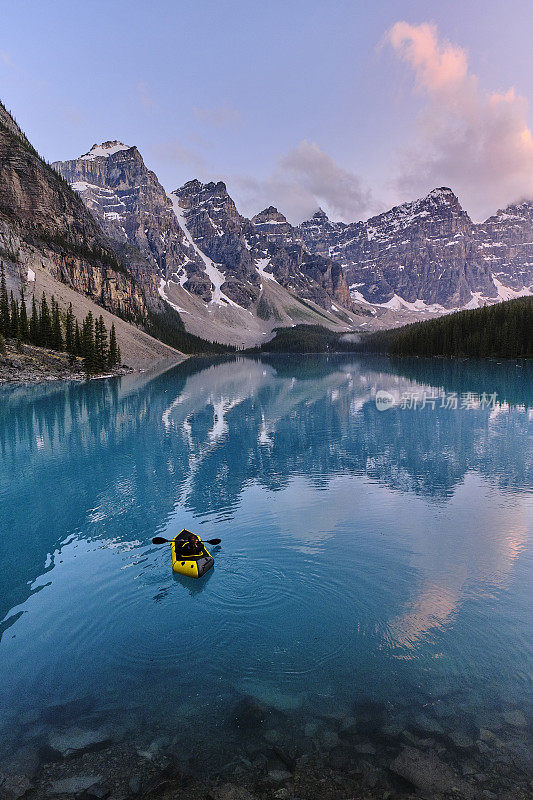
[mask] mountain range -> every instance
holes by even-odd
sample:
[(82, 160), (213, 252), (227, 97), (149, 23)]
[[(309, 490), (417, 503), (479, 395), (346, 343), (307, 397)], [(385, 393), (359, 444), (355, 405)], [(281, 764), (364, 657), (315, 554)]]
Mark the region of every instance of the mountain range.
[(166, 329), (172, 326), (208, 340), (237, 345), (265, 343), (276, 327), (307, 323), (324, 325), (334, 330), (370, 330), (533, 293), (533, 202), (525, 201), (511, 205), (480, 224), (472, 221), (450, 188), (437, 188), (421, 199), (405, 203), (365, 221), (347, 223), (331, 221), (320, 208), (311, 219), (294, 226), (272, 205), (249, 219), (239, 213), (223, 181), (202, 183), (194, 178), (168, 194), (153, 171), (147, 168), (138, 149), (115, 140), (96, 144), (81, 157), (49, 165), (41, 159), (10, 114), (0, 105), (0, 258), (26, 281), (38, 269), (128, 322), (152, 332), (159, 329), (153, 321), (164, 318)]

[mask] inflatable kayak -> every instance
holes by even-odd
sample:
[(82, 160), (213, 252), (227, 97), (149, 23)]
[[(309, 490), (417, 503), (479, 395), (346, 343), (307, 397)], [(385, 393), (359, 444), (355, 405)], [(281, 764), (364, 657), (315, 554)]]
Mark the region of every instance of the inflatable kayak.
[(180, 545), (185, 542), (190, 534), (188, 530), (184, 529), (172, 540), (171, 547), (172, 565), (174, 572), (194, 578), (198, 578), (205, 574), (214, 564), (214, 560), (201, 540), (202, 552), (197, 555), (183, 555), (180, 551)]

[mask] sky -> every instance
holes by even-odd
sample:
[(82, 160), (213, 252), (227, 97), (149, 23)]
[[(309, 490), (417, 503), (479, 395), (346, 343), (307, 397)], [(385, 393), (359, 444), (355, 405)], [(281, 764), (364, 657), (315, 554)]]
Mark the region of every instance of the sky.
[(322, 206), (333, 220), (358, 220), (424, 195), (436, 186), (450, 186), (474, 220), (479, 221), (511, 202), (533, 196), (533, 4), (528, 0), (363, 0), (158, 0), (84, 0), (0, 0), (0, 98), (47, 161), (71, 159), (87, 152), (94, 143), (114, 139), (136, 146), (168, 192), (197, 176), (201, 181), (224, 180), (240, 212), (250, 216), (273, 204), (296, 224)]

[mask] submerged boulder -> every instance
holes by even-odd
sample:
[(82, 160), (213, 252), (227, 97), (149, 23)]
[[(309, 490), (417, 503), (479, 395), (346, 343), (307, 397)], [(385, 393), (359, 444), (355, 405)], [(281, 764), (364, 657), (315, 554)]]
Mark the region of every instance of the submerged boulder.
[(466, 800), (474, 797), (472, 788), (447, 764), (440, 759), (435, 754), (422, 752), (412, 747), (405, 747), (389, 766), (390, 771), (404, 779), (414, 787), (422, 792), (430, 795), (436, 793), (456, 793)]

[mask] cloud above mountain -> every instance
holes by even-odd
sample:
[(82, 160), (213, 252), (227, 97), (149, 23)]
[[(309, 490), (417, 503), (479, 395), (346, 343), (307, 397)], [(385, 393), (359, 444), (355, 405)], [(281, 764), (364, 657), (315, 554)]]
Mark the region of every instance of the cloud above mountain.
[(372, 202), (370, 191), (364, 188), (356, 174), (342, 167), (315, 143), (304, 140), (279, 158), (272, 173), (262, 180), (255, 179), (248, 176), (233, 177), (229, 180), (235, 187), (239, 203), (247, 214), (252, 214), (274, 203), (294, 224), (310, 217), (320, 205), (333, 219), (351, 221), (361, 218), (369, 211)]
[(499, 207), (526, 197), (533, 197), (533, 138), (527, 122), (527, 100), (511, 88), (504, 93), (484, 91), (480, 86), (478, 77), (470, 70), (466, 51), (440, 37), (436, 25), (425, 23), (416, 26), (400, 20), (388, 30), (385, 39), (401, 60), (413, 70), (415, 90), (425, 98), (425, 105), (418, 122), (417, 141), (404, 153), (396, 184), (402, 194), (418, 195), (435, 186), (450, 185), (475, 219), (482, 219)]

